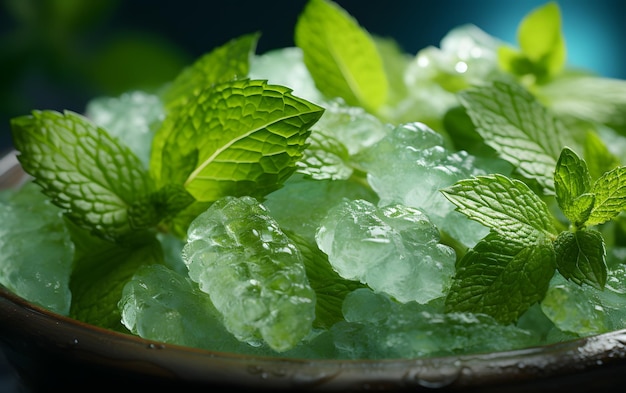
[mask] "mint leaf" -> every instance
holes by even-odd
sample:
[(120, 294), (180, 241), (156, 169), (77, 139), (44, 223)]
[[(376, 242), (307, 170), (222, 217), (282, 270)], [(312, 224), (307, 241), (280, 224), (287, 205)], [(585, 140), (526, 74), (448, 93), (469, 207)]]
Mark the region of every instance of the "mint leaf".
[(556, 231), (552, 223), (552, 217), (547, 206), (524, 182), (497, 174), (493, 174), (461, 180), (451, 186), (441, 190), (445, 197), (457, 206), (456, 210), (488, 227), (503, 238), (516, 240), (525, 245), (533, 245), (542, 234), (555, 235)]
[(388, 83), (383, 63), (374, 41), (367, 31), (362, 28), (348, 13), (334, 2), (327, 0), (309, 0), (296, 24), (294, 40), (297, 46), (302, 49), (305, 63), (319, 90), (329, 98), (342, 97), (348, 105), (360, 106), (371, 112), (375, 111), (387, 101), (388, 91)]
[(162, 94), (162, 98), (168, 109), (172, 108), (178, 105), (182, 105), (200, 90), (208, 86), (235, 79), (245, 78), (248, 74), (250, 57), (254, 54), (260, 33), (252, 33), (233, 39), (221, 46), (202, 56), (191, 65), (184, 69), (178, 75)]
[(595, 204), (585, 224), (590, 226), (602, 224), (616, 216), (626, 208), (626, 167), (619, 167), (607, 172), (595, 181), (590, 191), (595, 194)]
[(626, 135), (626, 95), (626, 80), (607, 78), (590, 75), (577, 75), (557, 78), (539, 88), (537, 94), (557, 116), (566, 116), (596, 124), (602, 124), (614, 129), (622, 135)]
[(564, 148), (557, 162), (554, 176), (555, 182), (556, 199), (566, 218), (577, 226), (581, 225), (587, 220), (595, 202), (595, 195), (587, 193), (591, 187), (591, 178), (585, 161), (580, 158), (574, 151), (568, 148)]
[(544, 5), (535, 9), (524, 17), (518, 26), (517, 39), (521, 51), (508, 47), (501, 47), (498, 53), (500, 65), (506, 70), (517, 75), (533, 74), (541, 81), (562, 71), (566, 62), (566, 49), (561, 20), (560, 8), (556, 2), (549, 2)]
[(512, 241), (492, 231), (463, 257), (457, 264), (457, 272), (445, 301), (445, 307), (448, 312), (468, 312), (489, 314), (503, 324), (513, 323), (532, 305), (542, 299), (548, 289), (549, 283), (555, 271), (555, 254), (551, 241), (543, 236), (536, 237), (534, 243)]
[(496, 150), (500, 157), (510, 162), (522, 176), (535, 180), (550, 194), (554, 189), (553, 171), (562, 148), (566, 146), (576, 147), (574, 142), (562, 123), (555, 117), (531, 94), (518, 84), (500, 81), (495, 81), (489, 85), (471, 88), (459, 93), (459, 98), (479, 133), (487, 145)]
[[(170, 113), (185, 105), (190, 100), (201, 91), (220, 83), (247, 77), (250, 65), (250, 58), (254, 54), (260, 34), (248, 34), (234, 39), (200, 57), (193, 64), (182, 70), (176, 78), (165, 89), (161, 94), (162, 99), (167, 109)], [(166, 140), (170, 137), (171, 127), (159, 127), (152, 141), (150, 161), (150, 167), (152, 175), (161, 173), (161, 154)]]
[(554, 244), (556, 256), (556, 265), (560, 273), (566, 278), (580, 285), (586, 283), (599, 289), (603, 289), (607, 279), (607, 268), (605, 259), (606, 253), (604, 241), (601, 233), (591, 230), (581, 230), (573, 233), (568, 231), (562, 232), (557, 238)]
[(162, 126), (166, 137), (160, 157), (155, 157), (160, 163), (160, 173), (155, 174), (159, 185), (174, 184), (182, 185), (197, 201), (212, 202), (225, 195), (235, 196), (247, 195), (261, 197), (277, 188), (296, 170), (296, 163), (302, 156), (311, 127), (321, 116), (324, 109), (303, 99), (293, 96), (289, 88), (276, 85), (268, 85), (266, 81), (244, 79), (231, 81), (217, 85), (205, 87), (184, 106), (167, 117)]
[(70, 219), (80, 226), (109, 239), (117, 239), (130, 233), (133, 229), (128, 217), (128, 210), (133, 203), (149, 194), (152, 190), (152, 183), (140, 160), (126, 146), (122, 145), (103, 129), (96, 126), (83, 116), (69, 111), (62, 113), (51, 111), (33, 111), (31, 115), (14, 118), (11, 122), (12, 132), (15, 147), (20, 152), (18, 158), (24, 170), (35, 178), (35, 182), (43, 188), (43, 192), (57, 205), (62, 208)]

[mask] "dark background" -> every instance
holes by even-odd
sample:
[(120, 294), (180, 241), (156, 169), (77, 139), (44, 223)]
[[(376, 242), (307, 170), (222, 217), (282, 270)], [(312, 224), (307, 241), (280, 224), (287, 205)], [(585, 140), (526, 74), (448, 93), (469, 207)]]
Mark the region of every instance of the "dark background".
[[(184, 66), (215, 47), (242, 34), (253, 32), (262, 33), (256, 53), (262, 53), (270, 49), (293, 45), (294, 25), (307, 0), (250, 1), (246, 0), (214, 1), (96, 0), (0, 0), (0, 137), (0, 153), (10, 147), (9, 118), (29, 113), (33, 109), (68, 109), (81, 112), (90, 98), (101, 95), (116, 95), (133, 88), (148, 88), (169, 80)], [(387, 1), (336, 0), (371, 33), (394, 38), (404, 50), (412, 54), (429, 45), (437, 45), (450, 29), (465, 23), (473, 23), (490, 34), (511, 43), (515, 43), (516, 28), (522, 17), (534, 8), (544, 4), (548, 0), (485, 0)], [(605, 76), (626, 79), (626, 56), (624, 49), (626, 2), (619, 0), (562, 0), (557, 2), (561, 8), (569, 65), (589, 69)]]

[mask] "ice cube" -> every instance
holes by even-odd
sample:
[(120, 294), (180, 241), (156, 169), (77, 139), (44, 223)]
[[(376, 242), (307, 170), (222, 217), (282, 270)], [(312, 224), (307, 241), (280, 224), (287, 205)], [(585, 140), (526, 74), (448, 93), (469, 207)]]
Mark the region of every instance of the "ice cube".
[(415, 301), (424, 303), (444, 295), (451, 282), (453, 274), (456, 255), (452, 248), (439, 243), (439, 232), (422, 212), (416, 209), (397, 204), (379, 207), (365, 200), (344, 200), (331, 209), (321, 223), (316, 235), (316, 240), (319, 248), (328, 255), (329, 261), (338, 274), (347, 279), (359, 281), (366, 284), (376, 291), (385, 292), (401, 302)]
[(500, 170), (498, 167), (478, 166), (475, 158), (464, 151), (453, 152), (443, 147), (443, 137), (423, 123), (413, 122), (397, 126), (387, 136), (355, 158), (368, 173), (367, 178), (372, 187), (380, 198), (379, 205), (398, 203), (422, 210), (438, 228), (467, 247), (472, 247), (488, 233), (488, 229), (475, 221), (468, 219), (455, 210), (455, 205), (444, 197), (440, 190), (453, 184), (459, 180)]
[(186, 276), (178, 273), (162, 265), (146, 265), (139, 268), (130, 281), (125, 284), (121, 298), (118, 304), (123, 324), (133, 333), (143, 338), (175, 344), (220, 351), (231, 351), (243, 353), (257, 353), (257, 349), (239, 341), (225, 329), (218, 313), (207, 294), (199, 290), (198, 286)]
[(338, 323), (332, 327), (329, 333), (335, 346), (335, 356), (339, 358), (364, 359), (412, 358), (488, 352), (521, 348), (537, 344), (537, 337), (527, 330), (511, 326), (503, 326), (487, 315), (467, 313), (445, 313), (437, 306), (413, 302), (397, 303), (383, 293), (374, 293), (371, 289), (363, 288), (354, 291), (347, 296), (344, 302), (344, 313), (347, 321)]
[(103, 128), (112, 135), (118, 138), (136, 154), (147, 168), (149, 164), (152, 140), (154, 132), (165, 116), (163, 105), (158, 96), (137, 90), (124, 93), (117, 97), (98, 97), (88, 102), (85, 111), (86, 116), (99, 126)]
[(0, 284), (29, 301), (63, 315), (68, 315), (71, 301), (69, 282), (73, 264), (74, 246), (64, 222), (61, 209), (53, 205), (42, 193), (40, 187), (32, 183), (27, 183), (18, 190), (14, 191), (0, 202), (0, 275)]
[(183, 258), (189, 270), (189, 277), (199, 284), (200, 289), (209, 294), (214, 305), (223, 317), (226, 328), (240, 340), (256, 345), (264, 342), (278, 352), (293, 348), (302, 338), (309, 334), (315, 314), (315, 292), (309, 285), (301, 253), (295, 245), (283, 232), (264, 206), (252, 197), (226, 197), (213, 203), (209, 209), (197, 217), (189, 226), (187, 243), (183, 249)]

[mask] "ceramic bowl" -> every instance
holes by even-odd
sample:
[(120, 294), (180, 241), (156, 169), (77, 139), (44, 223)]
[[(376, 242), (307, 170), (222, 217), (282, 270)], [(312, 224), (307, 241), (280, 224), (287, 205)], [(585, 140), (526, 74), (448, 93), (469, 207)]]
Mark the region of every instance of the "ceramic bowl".
[[(49, 391), (56, 388), (92, 388), (123, 390), (159, 388), (183, 390), (200, 389), (210, 391), (235, 390), (284, 392), (288, 391), (353, 392), (435, 391), (440, 392), (587, 392), (617, 391), (626, 384), (626, 329), (556, 344), (519, 350), (471, 355), (415, 359), (365, 360), (311, 360), (252, 356), (203, 350), (162, 343), (111, 331), (77, 321), (51, 312), (28, 302), (0, 286), (0, 348), (28, 391)], [(13, 154), (8, 154), (0, 162), (0, 189), (12, 186), (25, 179)]]

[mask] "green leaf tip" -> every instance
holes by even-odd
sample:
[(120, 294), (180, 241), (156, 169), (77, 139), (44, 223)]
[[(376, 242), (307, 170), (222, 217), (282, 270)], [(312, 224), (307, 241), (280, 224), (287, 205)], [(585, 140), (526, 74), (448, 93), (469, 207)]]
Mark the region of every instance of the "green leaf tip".
[(367, 31), (360, 26), (356, 20), (336, 3), (328, 0), (309, 0), (297, 21), (294, 38), (296, 45), (302, 49), (305, 63), (319, 90), (329, 98), (342, 97), (348, 105), (361, 106), (371, 112), (377, 111), (388, 100), (389, 84), (382, 60), (374, 41)]

